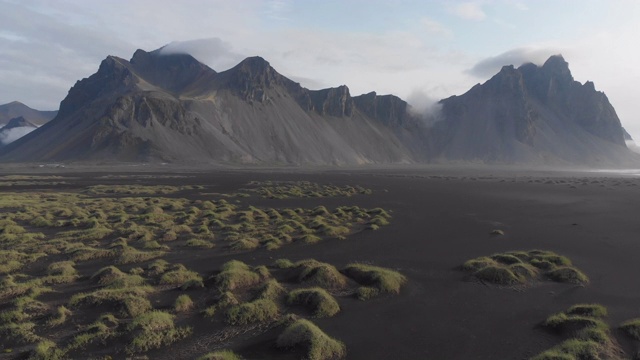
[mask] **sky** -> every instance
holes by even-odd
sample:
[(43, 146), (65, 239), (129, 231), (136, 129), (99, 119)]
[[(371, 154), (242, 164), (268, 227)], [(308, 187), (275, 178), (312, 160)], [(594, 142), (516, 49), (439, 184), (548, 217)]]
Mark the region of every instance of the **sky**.
[(563, 54), (577, 82), (594, 81), (597, 90), (605, 92), (625, 127), (635, 139), (640, 139), (640, 103), (637, 98), (636, 84), (640, 84), (640, 1), (636, 0), (460, 0), (184, 0), (0, 0), (0, 104), (18, 100), (39, 110), (55, 110), (75, 82), (96, 72), (101, 61), (109, 55), (130, 59), (136, 49), (151, 51), (166, 45), (168, 50), (189, 53), (218, 72), (227, 70), (248, 56), (262, 56), (280, 73), (310, 89), (348, 85), (352, 96), (375, 91), (379, 94), (396, 94), (421, 111), (443, 98), (464, 93), (475, 84), (485, 82), (504, 66), (531, 62), (541, 65), (550, 55)]

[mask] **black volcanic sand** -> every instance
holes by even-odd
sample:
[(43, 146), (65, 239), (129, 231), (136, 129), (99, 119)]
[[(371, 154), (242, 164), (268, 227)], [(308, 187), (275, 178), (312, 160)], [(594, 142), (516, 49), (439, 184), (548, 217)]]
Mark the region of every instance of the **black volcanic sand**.
[[(640, 178), (597, 174), (519, 173), (514, 172), (494, 173), (487, 171), (480, 176), (459, 171), (419, 170), (378, 170), (310, 172), (258, 171), (219, 171), (215, 173), (182, 173), (176, 178), (151, 174), (64, 173), (66, 184), (55, 189), (67, 190), (95, 184), (121, 184), (216, 185), (206, 191), (234, 193), (251, 181), (284, 180), (302, 180), (335, 185), (359, 185), (373, 190), (373, 194), (349, 197), (270, 200), (255, 197), (232, 199), (259, 207), (312, 207), (323, 205), (330, 209), (343, 205), (357, 205), (367, 208), (381, 207), (392, 211), (391, 224), (376, 231), (362, 231), (343, 240), (331, 239), (312, 245), (292, 244), (273, 251), (261, 250), (230, 254), (219, 250), (172, 253), (165, 257), (170, 263), (179, 262), (204, 275), (210, 274), (231, 258), (253, 265), (268, 265), (280, 257), (294, 261), (311, 258), (341, 267), (355, 261), (396, 269), (409, 279), (398, 295), (386, 295), (367, 301), (338, 297), (342, 311), (334, 318), (312, 319), (326, 334), (345, 342), (349, 359), (527, 359), (561, 342), (561, 338), (540, 328), (539, 324), (550, 315), (577, 303), (600, 303), (609, 309), (609, 324), (615, 327), (626, 319), (640, 317), (640, 285), (638, 255), (640, 251)], [(591, 279), (587, 287), (547, 282), (519, 289), (502, 288), (470, 280), (458, 267), (467, 260), (500, 252), (533, 249), (550, 250), (567, 257)], [(153, 359), (193, 358), (215, 348), (231, 349), (247, 359), (292, 358), (297, 356), (276, 351), (273, 345), (280, 330), (275, 329), (253, 336), (245, 335), (234, 338), (225, 343), (202, 348), (188, 338), (148, 354)], [(618, 339), (630, 358), (638, 349), (638, 343), (618, 335)], [(220, 330), (209, 327), (210, 320), (203, 319), (194, 326), (194, 335)], [(27, 191), (47, 186), (28, 185), (1, 188), (0, 191)], [(195, 191), (174, 195), (192, 199), (205, 198)], [(490, 235), (493, 229), (504, 230), (505, 236)]]

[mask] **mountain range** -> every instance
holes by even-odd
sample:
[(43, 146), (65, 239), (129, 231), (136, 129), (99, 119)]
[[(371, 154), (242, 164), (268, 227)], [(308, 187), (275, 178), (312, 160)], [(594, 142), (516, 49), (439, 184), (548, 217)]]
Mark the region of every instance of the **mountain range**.
[(0, 161), (121, 161), (255, 164), (266, 165), (344, 165), (443, 162), (458, 162), (602, 165), (634, 163), (638, 159), (625, 145), (625, 133), (615, 112), (604, 93), (595, 90), (594, 84), (575, 82), (562, 56), (553, 56), (542, 66), (526, 64), (519, 67), (507, 66), (485, 83), (476, 85), (465, 94), (441, 100), (438, 114), (417, 114), (407, 102), (393, 95), (366, 94), (352, 97), (347, 86), (312, 91), (278, 73), (267, 61), (259, 57), (250, 57), (229, 70), (217, 72), (187, 54), (164, 55), (159, 49), (151, 52), (137, 50), (130, 61), (110, 55), (103, 61), (95, 74), (76, 83), (62, 102), (57, 116), (51, 121), (0, 150)]

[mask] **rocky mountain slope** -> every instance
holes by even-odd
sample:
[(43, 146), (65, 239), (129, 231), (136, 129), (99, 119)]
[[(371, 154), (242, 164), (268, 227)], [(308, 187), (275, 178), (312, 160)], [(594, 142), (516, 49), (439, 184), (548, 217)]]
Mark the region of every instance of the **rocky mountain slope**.
[(346, 86), (315, 91), (307, 89), (281, 75), (260, 57), (249, 57), (228, 71), (216, 72), (187, 54), (160, 55), (160, 49), (149, 53), (139, 49), (129, 61), (113, 56), (106, 57), (95, 74), (76, 83), (62, 102), (57, 117), (45, 125), (2, 149), (0, 155), (1, 161), (149, 161), (278, 165), (339, 165), (409, 163), (436, 161), (459, 161), (558, 164), (617, 164), (636, 160), (625, 145), (620, 121), (603, 93), (596, 91), (592, 83), (581, 84), (574, 81), (562, 57), (552, 57), (541, 67), (529, 64), (516, 68), (509, 66), (484, 84), (476, 86), (465, 94), (442, 100), (442, 112), (435, 123), (414, 114), (406, 102), (392, 95), (379, 96), (375, 92), (353, 97)]
[[(78, 160), (159, 161), (225, 162), (269, 164), (350, 164), (411, 162), (416, 158), (386, 123), (397, 122), (392, 107), (406, 108), (408, 104), (397, 98), (391, 102), (370, 94), (361, 98), (351, 98), (347, 86), (317, 91), (311, 91), (277, 73), (264, 59), (258, 57), (248, 58), (230, 70), (218, 73), (188, 55), (160, 55), (158, 50), (149, 53), (138, 49), (130, 61), (111, 56), (103, 61), (97, 73), (76, 83), (62, 103), (56, 119), (5, 149), (2, 159), (11, 161)], [(412, 120), (405, 113), (403, 119), (408, 125)], [(355, 103), (367, 106), (367, 110), (360, 110)]]
[(634, 157), (626, 148), (623, 129), (614, 109), (603, 92), (596, 91), (592, 81), (581, 84), (573, 79), (567, 63), (561, 56), (552, 56), (540, 67), (533, 64), (526, 64), (519, 67), (505, 66), (499, 73), (482, 85), (477, 85), (461, 96), (454, 96), (441, 101), (444, 121), (437, 123), (430, 136), (435, 142), (433, 150), (440, 159), (492, 162), (514, 162), (550, 164), (608, 164), (635, 162)]

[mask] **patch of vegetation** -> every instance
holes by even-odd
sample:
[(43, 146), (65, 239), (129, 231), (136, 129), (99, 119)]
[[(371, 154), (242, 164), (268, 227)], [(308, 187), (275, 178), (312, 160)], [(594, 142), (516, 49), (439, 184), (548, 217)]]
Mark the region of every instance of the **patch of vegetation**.
[(175, 327), (173, 320), (173, 315), (160, 311), (151, 311), (134, 318), (128, 329), (132, 334), (131, 340), (127, 348), (127, 352), (132, 353), (137, 353), (149, 351), (149, 350), (169, 345), (190, 335), (193, 329), (187, 327)]
[(307, 320), (299, 319), (287, 327), (278, 337), (276, 343), (279, 348), (301, 348), (305, 350), (306, 354), (305, 358), (315, 360), (319, 360), (340, 359), (346, 357), (346, 348), (343, 343), (330, 337), (314, 324)]
[[(381, 293), (387, 293), (398, 294), (401, 288), (407, 281), (405, 276), (396, 271), (380, 267), (358, 263), (348, 264), (343, 271), (346, 275), (365, 287), (365, 289), (358, 291), (357, 296), (362, 300), (366, 300)], [(376, 289), (377, 291), (373, 291), (370, 289)]]
[(175, 299), (174, 306), (174, 310), (179, 313), (186, 312), (193, 309), (194, 305), (193, 301), (192, 300), (187, 294), (183, 294), (179, 296)]
[(345, 276), (340, 273), (333, 265), (310, 259), (299, 261), (291, 266), (293, 274), (298, 282), (310, 285), (316, 285), (328, 289), (342, 289), (346, 287), (347, 283)]
[(243, 360), (240, 356), (229, 350), (219, 350), (221, 351), (217, 351), (209, 353), (197, 358), (197, 360)]
[(220, 273), (215, 276), (215, 281), (218, 287), (221, 291), (226, 291), (251, 286), (257, 284), (263, 280), (259, 274), (255, 272), (246, 264), (235, 259), (224, 264)]
[(622, 359), (624, 353), (610, 333), (609, 327), (601, 318), (605, 317), (607, 313), (606, 308), (598, 304), (577, 304), (563, 312), (552, 315), (543, 322), (543, 326), (554, 330), (569, 338), (558, 345), (531, 358), (531, 360), (574, 359)]
[(169, 269), (169, 271), (165, 272), (161, 277), (159, 281), (159, 285), (168, 285), (179, 286), (184, 288), (193, 287), (204, 287), (203, 281), (201, 277), (197, 272), (189, 270), (182, 264), (173, 264)]
[(69, 307), (75, 307), (91, 305), (94, 306), (104, 304), (111, 306), (119, 310), (123, 316), (134, 317), (143, 314), (152, 309), (151, 304), (147, 298), (147, 294), (153, 291), (152, 287), (144, 286), (131, 287), (110, 289), (111, 288), (97, 290), (92, 292), (76, 294), (69, 301)]
[(636, 318), (638, 319), (634, 319), (623, 322), (620, 326), (620, 329), (626, 334), (636, 340), (640, 340), (640, 318)]
[[(326, 289), (350, 292), (348, 279), (332, 265), (311, 260), (294, 263), (282, 259), (275, 267), (251, 266), (235, 260), (226, 263), (219, 273), (206, 281), (208, 289), (204, 290), (205, 282), (199, 273), (179, 264), (171, 264), (165, 259), (176, 259), (171, 253), (205, 252), (214, 256), (223, 251), (273, 250), (295, 242), (311, 244), (330, 238), (343, 238), (357, 231), (387, 225), (391, 216), (382, 208), (366, 209), (355, 206), (300, 208), (261, 208), (241, 205), (240, 200), (226, 201), (222, 193), (208, 199), (187, 199), (176, 196), (180, 191), (190, 196), (198, 186), (100, 185), (62, 191), (3, 192), (0, 200), (0, 348), (11, 348), (22, 358), (64, 359), (82, 357), (95, 348), (123, 350), (117, 344), (127, 342), (127, 356), (132, 357), (183, 338), (192, 330), (178, 326), (161, 313), (178, 315), (181, 324), (203, 314), (212, 321), (238, 325), (273, 321), (280, 318), (287, 302), (308, 307), (317, 316), (331, 316), (339, 306)], [(308, 197), (331, 196), (350, 196), (369, 193), (366, 188), (325, 186), (312, 189), (301, 183), (287, 190)], [(113, 311), (87, 323), (86, 315), (95, 311)], [(67, 303), (61, 304), (57, 294), (72, 291)], [(159, 303), (167, 313), (153, 309), (151, 300)], [(272, 277), (270, 270), (277, 272), (282, 284)], [(190, 290), (189, 295), (176, 291), (173, 287)], [(38, 297), (47, 292), (59, 293), (48, 297)], [(173, 304), (166, 304), (165, 299), (175, 299)], [(294, 290), (301, 286), (318, 288)], [(105, 357), (116, 355), (108, 349)], [(212, 195), (198, 192), (197, 197)], [(247, 194), (231, 194), (235, 197), (243, 197)]]
[(322, 185), (306, 181), (282, 181), (278, 182), (270, 181), (260, 182), (254, 181), (248, 184), (259, 187), (252, 189), (244, 189), (247, 191), (252, 191), (258, 193), (261, 197), (271, 199), (303, 198), (318, 197), (348, 197), (360, 194), (363, 195), (368, 195), (372, 193), (372, 190), (357, 186), (346, 186)]
[(488, 257), (480, 257), (469, 260), (461, 266), (462, 270), (471, 273), (479, 280), (501, 285), (523, 285), (535, 280), (548, 279), (552, 281), (582, 285), (588, 284), (589, 280), (587, 276), (578, 269), (574, 267), (568, 258), (549, 251), (532, 250), (530, 251), (514, 251), (496, 254)]
[(331, 317), (335, 315), (340, 311), (340, 307), (336, 300), (325, 290), (317, 287), (316, 287), (315, 288), (299, 289), (290, 292), (287, 298), (287, 303), (290, 305), (303, 305), (308, 307), (312, 312), (314, 317)]
[(268, 299), (259, 299), (254, 301), (233, 306), (226, 312), (226, 322), (231, 325), (244, 325), (252, 323), (261, 323), (276, 320), (279, 315), (278, 305), (272, 300)]

